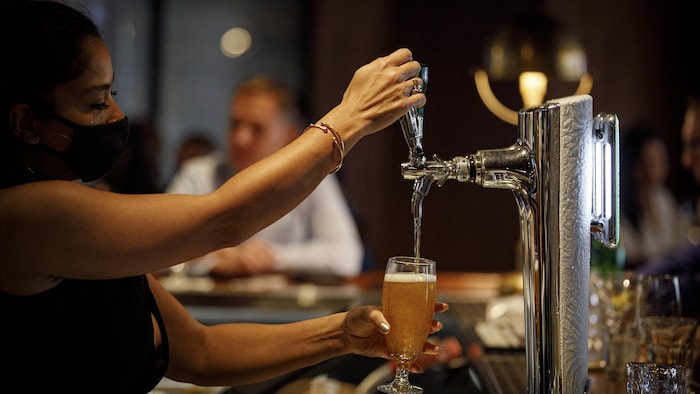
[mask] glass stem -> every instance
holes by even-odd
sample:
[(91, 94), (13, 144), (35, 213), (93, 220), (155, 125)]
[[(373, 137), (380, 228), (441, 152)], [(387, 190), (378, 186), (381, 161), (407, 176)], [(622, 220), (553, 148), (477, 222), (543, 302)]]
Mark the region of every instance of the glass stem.
[(421, 388), (412, 386), (409, 381), (409, 373), (407, 369), (396, 368), (394, 379), (390, 383), (383, 385), (377, 387), (380, 392), (392, 394), (416, 394), (423, 393), (423, 390)]
[(396, 372), (395, 376), (395, 380), (396, 386), (401, 387), (408, 387), (409, 385), (409, 378), (408, 380), (409, 373), (407, 370), (403, 369), (397, 369)]
[(390, 384), (393, 393), (399, 393), (397, 394), (406, 393), (414, 393), (413, 388), (409, 381), (409, 374), (408, 370), (404, 369), (397, 368), (396, 371), (394, 380)]

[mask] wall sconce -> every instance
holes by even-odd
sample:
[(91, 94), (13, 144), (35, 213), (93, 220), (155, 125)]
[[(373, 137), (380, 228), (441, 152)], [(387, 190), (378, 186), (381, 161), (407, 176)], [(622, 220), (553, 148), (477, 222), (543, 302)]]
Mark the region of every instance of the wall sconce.
[(489, 78), (495, 81), (518, 81), (524, 109), (542, 104), (546, 93), (548, 80), (553, 79), (572, 82), (578, 81), (578, 87), (574, 94), (590, 94), (593, 82), (592, 76), (587, 71), (587, 60), (584, 50), (576, 38), (558, 21), (548, 16), (537, 13), (529, 13), (517, 17), (509, 23), (500, 28), (494, 36), (487, 43), (484, 55), (484, 68), (477, 69), (474, 74), (475, 82), (479, 96), (489, 110), (502, 120), (517, 126), (518, 113), (504, 105), (494, 94), (489, 83)]

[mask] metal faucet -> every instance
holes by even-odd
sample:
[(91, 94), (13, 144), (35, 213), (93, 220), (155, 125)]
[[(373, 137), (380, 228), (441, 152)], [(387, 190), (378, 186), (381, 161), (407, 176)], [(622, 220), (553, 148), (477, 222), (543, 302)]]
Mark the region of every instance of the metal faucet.
[[(427, 160), (422, 148), (422, 116), (420, 129), (411, 127), (414, 116), (409, 113), (401, 124), (410, 150), (409, 162), (401, 164), (402, 178), (415, 181), (412, 205), (415, 219), (417, 213), (422, 215), (422, 201), (433, 182), (440, 186), (450, 179), (476, 184), (486, 188), (507, 189), (513, 191), (518, 206), (522, 244), (527, 371), (528, 375), (528, 394), (590, 392), (586, 366), (572, 365), (562, 348), (561, 327), (584, 332), (575, 341), (586, 341), (586, 321), (580, 321), (582, 316), (569, 317), (560, 312), (564, 295), (560, 293), (560, 265), (566, 266), (560, 259), (559, 249), (560, 215), (559, 196), (572, 191), (560, 190), (561, 161), (559, 156), (560, 120), (563, 115), (555, 100), (538, 107), (520, 110), (518, 117), (518, 135), (514, 144), (502, 149), (480, 150), (473, 154), (458, 156), (446, 161), (434, 155), (432, 160)], [(610, 248), (616, 247), (619, 238), (618, 167), (618, 148), (619, 122), (616, 115), (600, 113), (590, 122), (593, 170), (593, 174), (582, 173), (582, 178), (593, 175), (592, 208), (590, 226), (582, 231), (582, 235), (590, 231), (594, 237)], [(587, 304), (587, 299), (577, 301)]]

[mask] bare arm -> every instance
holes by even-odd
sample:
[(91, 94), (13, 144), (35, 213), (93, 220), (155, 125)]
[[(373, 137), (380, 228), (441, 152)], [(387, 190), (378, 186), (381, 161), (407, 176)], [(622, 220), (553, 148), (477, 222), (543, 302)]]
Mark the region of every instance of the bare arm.
[[(149, 281), (164, 319), (170, 344), (170, 363), (166, 376), (174, 380), (194, 383), (200, 385), (213, 385), (232, 386), (253, 383), (270, 378), (344, 354), (354, 353), (370, 357), (388, 357), (384, 336), (380, 325), (387, 322), (378, 308), (369, 306), (355, 308), (348, 312), (334, 314), (314, 319), (285, 324), (224, 324), (207, 327), (196, 322), (180, 303), (150, 276)], [(424, 350), (427, 354), (437, 355), (439, 347), (426, 342)], [(437, 303), (436, 312), (447, 310), (447, 304)], [(434, 321), (432, 331), (441, 329), (440, 322)]]
[(243, 323), (215, 325), (210, 327), (204, 326), (195, 321), (178, 301), (151, 277), (150, 284), (164, 319), (170, 344), (170, 363), (166, 376), (174, 380), (190, 382), (202, 385), (242, 385), (263, 380), (337, 356), (355, 351), (365, 351), (369, 356), (387, 357), (383, 336), (378, 325), (386, 321), (377, 308), (367, 307), (353, 312), (353, 318), (362, 320), (362, 329), (355, 329), (359, 341), (363, 340), (369, 342), (362, 348), (349, 335), (346, 325), (347, 313), (339, 313), (315, 319), (286, 324), (251, 324)]
[[(0, 259), (4, 271), (0, 279), (0, 289), (17, 294), (34, 294), (55, 285), (54, 278), (112, 278), (155, 271), (202, 255), (216, 249), (237, 244), (271, 223), (302, 201), (336, 164), (337, 158), (330, 136), (317, 129), (312, 129), (276, 153), (241, 172), (216, 191), (206, 196), (160, 195), (122, 195), (98, 191), (75, 183), (63, 181), (46, 181), (0, 190)], [(345, 142), (346, 150), (350, 150), (362, 137), (380, 130), (391, 124), (409, 108), (424, 105), (425, 95), (409, 95), (413, 83), (409, 80), (419, 71), (419, 64), (411, 59), (411, 52), (404, 49), (359, 68), (345, 93), (342, 102), (320, 120), (335, 127)]]

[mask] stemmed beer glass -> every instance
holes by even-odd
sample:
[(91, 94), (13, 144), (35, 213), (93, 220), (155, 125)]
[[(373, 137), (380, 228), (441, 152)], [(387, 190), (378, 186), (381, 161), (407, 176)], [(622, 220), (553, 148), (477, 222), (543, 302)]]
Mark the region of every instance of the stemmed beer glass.
[(382, 296), (382, 310), (391, 327), (390, 332), (385, 336), (390, 357), (396, 361), (396, 372), (394, 380), (387, 384), (378, 386), (378, 390), (384, 393), (395, 394), (416, 394), (423, 393), (422, 388), (410, 384), (408, 377), (408, 370), (421, 353), (431, 329), (436, 299), (436, 287), (437, 281), (435, 261), (424, 258), (403, 256), (395, 256), (389, 258), (386, 268), (383, 285)]

